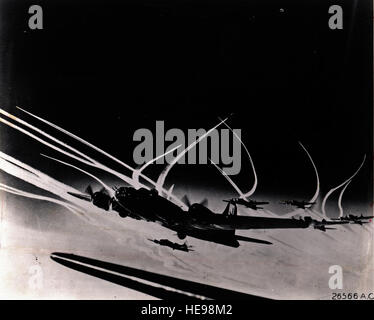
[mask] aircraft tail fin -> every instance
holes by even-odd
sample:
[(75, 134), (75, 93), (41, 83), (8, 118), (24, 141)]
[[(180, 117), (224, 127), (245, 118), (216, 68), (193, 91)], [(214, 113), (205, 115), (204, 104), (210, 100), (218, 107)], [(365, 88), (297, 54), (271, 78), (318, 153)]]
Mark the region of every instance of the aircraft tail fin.
[(230, 202), (228, 202), (226, 206), (226, 207), (222, 213), (224, 216), (228, 216), (229, 215), (230, 207)]
[[(237, 216), (237, 207), (235, 201), (234, 203), (230, 201), (228, 201), (228, 202), (225, 209), (222, 214), (227, 217), (230, 216)], [(231, 208), (231, 206), (233, 203), (233, 208)]]

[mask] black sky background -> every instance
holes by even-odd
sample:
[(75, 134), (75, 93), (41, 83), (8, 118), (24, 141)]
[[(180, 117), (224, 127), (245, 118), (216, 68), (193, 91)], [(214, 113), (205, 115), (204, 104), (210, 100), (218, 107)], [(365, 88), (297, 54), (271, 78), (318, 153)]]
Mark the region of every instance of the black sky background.
[[(346, 192), (346, 197), (353, 201), (370, 203), (372, 192), (372, 10), (370, 1), (179, 1), (13, 1), (1, 0), (1, 106), (16, 115), (22, 115), (14, 106), (19, 105), (83, 137), (129, 163), (136, 143), (132, 141), (133, 132), (139, 128), (147, 127), (154, 131), (155, 120), (165, 120), (166, 128), (210, 128), (218, 122), (218, 118), (234, 113), (229, 122), (232, 127), (242, 129), (242, 136), (254, 159), (259, 177), (258, 192), (263, 195), (276, 193), (309, 198), (315, 187), (314, 171), (297, 141), (302, 141), (312, 155), (320, 172), (322, 193), (344, 180), (356, 170), (365, 153), (368, 157), (363, 169)], [(28, 139), (1, 125), (1, 149), (35, 165), (52, 166), (38, 157), (41, 149)], [(217, 187), (227, 184), (211, 166), (181, 166), (173, 171), (174, 179), (187, 183)], [(44, 30), (28, 29), (28, 7), (33, 4), (41, 4), (44, 14)], [(334, 4), (342, 5), (344, 13), (344, 30), (328, 29), (328, 7)], [(242, 174), (233, 178), (243, 189), (247, 188), (251, 173), (243, 151)]]

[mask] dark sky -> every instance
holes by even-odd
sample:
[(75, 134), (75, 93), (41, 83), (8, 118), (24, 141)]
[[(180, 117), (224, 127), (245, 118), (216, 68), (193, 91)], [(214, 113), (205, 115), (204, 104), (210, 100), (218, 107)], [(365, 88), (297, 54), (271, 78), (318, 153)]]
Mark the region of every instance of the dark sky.
[[(326, 192), (352, 174), (367, 153), (367, 163), (345, 194), (347, 198), (366, 203), (370, 201), (372, 176), (372, 11), (371, 1), (328, 1), (324, 0), (296, 1), (112, 1), (9, 1), (1, 0), (2, 79), (1, 106), (19, 115), (14, 106), (19, 105), (86, 138), (124, 160), (131, 163), (133, 147), (132, 134), (137, 128), (148, 127), (154, 131), (155, 120), (166, 120), (166, 128), (209, 128), (217, 124), (217, 117), (234, 113), (229, 123), (232, 127), (242, 129), (242, 135), (253, 156), (259, 176), (258, 193), (263, 194), (277, 193), (303, 197), (314, 192), (314, 175), (311, 165), (296, 141), (302, 141), (312, 155), (320, 172), (322, 192)], [(184, 166), (173, 174), (182, 181), (206, 184), (211, 181), (215, 187), (226, 182), (211, 167)], [(44, 30), (28, 30), (28, 7), (32, 4), (41, 4), (44, 14)], [(328, 7), (333, 4), (341, 5), (344, 12), (344, 30), (329, 30), (328, 25)], [(12, 141), (11, 151), (31, 159), (34, 149), (25, 150), (21, 143), (26, 139), (9, 132), (1, 125), (2, 136)], [(248, 187), (249, 167), (243, 155), (243, 172), (234, 179), (244, 188)]]

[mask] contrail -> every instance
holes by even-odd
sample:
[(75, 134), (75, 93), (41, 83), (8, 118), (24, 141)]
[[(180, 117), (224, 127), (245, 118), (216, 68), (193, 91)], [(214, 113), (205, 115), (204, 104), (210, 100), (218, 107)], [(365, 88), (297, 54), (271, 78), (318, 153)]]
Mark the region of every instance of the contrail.
[[(94, 163), (98, 163), (97, 162), (88, 156), (78, 150), (59, 140), (45, 132), (34, 126), (11, 114), (0, 108), (0, 114), (2, 114), (19, 123), (29, 128), (53, 141), (70, 150), (74, 152), (84, 158), (90, 162)], [(1, 122), (3, 122), (8, 125), (11, 123), (5, 120)], [(26, 132), (24, 131), (20, 131), (24, 133)]]
[(89, 166), (95, 167), (101, 169), (110, 173), (118, 177), (130, 185), (134, 186), (132, 179), (128, 178), (128, 177), (113, 170), (93, 160), (95, 162), (91, 162), (92, 159), (88, 161), (81, 158), (58, 147), (42, 139), (22, 128), (0, 117), (0, 122), (2, 122), (7, 125), (21, 132), (35, 140), (65, 155), (83, 163)]
[[(54, 179), (23, 163), (5, 154), (0, 152), (1, 157), (0, 160), (0, 169), (11, 175), (57, 196), (68, 202), (66, 202), (52, 198), (25, 192), (3, 184), (0, 188), (1, 190), (19, 195), (36, 199), (48, 201), (65, 206), (71, 211), (69, 208), (75, 210), (74, 214), (79, 218), (89, 223), (104, 229), (101, 224), (97, 224), (97, 217), (110, 217), (106, 211), (95, 206), (90, 202), (85, 201), (68, 194), (68, 192), (79, 193), (81, 192)], [(5, 159), (13, 160), (14, 164), (6, 160)]]
[(219, 123), (204, 134), (182, 151), (172, 160), (170, 164), (167, 165), (161, 173), (157, 181), (156, 189), (161, 193), (165, 180), (169, 172), (175, 164), (176, 163), (177, 163), (180, 158), (202, 140), (206, 138), (211, 132), (227, 120), (229, 118), (225, 118), (225, 119), (220, 121), (220, 123)]
[(167, 198), (169, 201), (170, 197), (170, 193), (171, 195), (174, 188), (174, 184), (173, 183), (169, 189)]
[[(43, 140), (29, 132), (1, 118), (0, 121), (21, 132), (27, 135), (41, 143), (46, 145), (53, 149), (88, 165), (93, 166), (108, 172), (116, 176), (136, 188), (142, 187), (148, 189), (148, 187), (142, 184), (135, 185), (132, 179), (118, 172), (113, 170), (91, 158), (77, 150), (58, 140), (37, 128), (28, 124), (12, 115), (2, 110), (2, 113), (17, 121), (22, 121), (22, 123), (52, 140), (81, 155), (87, 159), (87, 160), (82, 159), (55, 146)], [(135, 169), (92, 144), (62, 128), (27, 111), (17, 107), (19, 109), (29, 115), (39, 120), (60, 131), (86, 145), (120, 164), (133, 172)], [(170, 195), (171, 199), (185, 210), (187, 209), (186, 205), (179, 199), (173, 195)], [(139, 174), (143, 179), (155, 186), (158, 184), (143, 174)], [(164, 188), (162, 191), (167, 192)]]
[[(11, 163), (7, 161), (0, 157), (0, 169), (9, 174), (33, 185), (44, 190), (54, 194), (65, 200), (66, 200), (81, 208), (85, 213), (88, 209), (92, 211), (91, 205), (85, 201), (76, 198), (68, 194), (68, 191), (73, 192), (80, 193), (75, 189), (65, 185), (47, 176), (50, 179), (45, 179), (38, 177), (22, 168)], [(82, 216), (89, 220), (89, 218), (80, 210)], [(27, 194), (22, 191), (12, 190), (16, 192)], [(12, 189), (5, 185), (4, 186), (8, 190)], [(51, 183), (51, 179), (55, 181), (55, 183)]]
[[(56, 125), (55, 124), (35, 115), (30, 112), (23, 109), (17, 106), (18, 109), (35, 118), (45, 123), (59, 131), (60, 131), (72, 138), (80, 142), (94, 150), (104, 155), (110, 159), (118, 163), (127, 169), (133, 172), (136, 170), (127, 164), (108, 153), (74, 134)], [(170, 198), (181, 207), (186, 210), (188, 209), (186, 205), (178, 198), (171, 194)], [(143, 174), (139, 174), (140, 177), (151, 184), (156, 187), (157, 183)], [(146, 189), (150, 189), (146, 186), (140, 183), (140, 186)], [(168, 192), (164, 189), (162, 189), (163, 192)], [(139, 187), (138, 185), (134, 187)]]
[(343, 217), (342, 199), (344, 193), (346, 189), (351, 182), (353, 180), (349, 180), (341, 191), (339, 197), (338, 201), (339, 213), (340, 211), (339, 217)]
[(113, 189), (112, 189), (108, 186), (100, 179), (94, 175), (78, 167), (71, 164), (58, 159), (52, 157), (47, 155), (41, 154), (42, 156), (60, 163), (73, 168), (91, 177), (98, 182), (109, 192), (110, 196), (114, 196), (114, 194)]
[(210, 161), (221, 173), (228, 181), (233, 187), (236, 190), (240, 197), (241, 198), (245, 199), (244, 195), (240, 189), (238, 187), (226, 173), (217, 165), (210, 159), (209, 159)]
[[(30, 112), (23, 109), (19, 107), (16, 108), (35, 118), (45, 123), (59, 131), (60, 131), (72, 138), (78, 141), (100, 153), (122, 165), (123, 166), (127, 169), (133, 172), (135, 171), (135, 169), (123, 162), (114, 157), (110, 154), (106, 152), (92, 144), (72, 133), (56, 125), (55, 124), (35, 115)], [(100, 163), (92, 159), (85, 155), (84, 156), (89, 160), (96, 164)], [(79, 151), (73, 148), (75, 152)], [(131, 185), (128, 181), (124, 181), (130, 184)], [(123, 176), (127, 178), (129, 177)], [(14, 116), (11, 117), (15, 118)]]
[[(9, 164), (14, 164), (10, 168), (15, 170), (7, 172), (12, 175), (19, 174), (18, 178), (25, 180), (22, 175), (26, 176), (30, 176), (30, 178), (35, 180), (42, 181), (49, 185), (50, 189), (57, 188), (62, 190), (66, 190), (66, 192), (79, 193), (79, 191), (52, 178), (47, 175), (16, 159), (0, 151), (0, 160), (3, 164), (3, 166), (0, 166), (0, 169), (4, 170), (5, 168), (9, 168)], [(45, 189), (48, 190), (48, 188)]]
[[(249, 197), (254, 193), (257, 187), (258, 181), (256, 172), (254, 164), (251, 156), (246, 146), (242, 141), (241, 139), (233, 129), (225, 122), (224, 121), (224, 125), (231, 131), (241, 144), (244, 148), (247, 154), (250, 161), (254, 176), (254, 183), (251, 189), (246, 193), (241, 196), (242, 197), (244, 198)], [(221, 120), (220, 117), (219, 120)]]
[(65, 207), (66, 208), (75, 214), (78, 214), (79, 208), (78, 208), (71, 204), (66, 203), (66, 202), (49, 197), (39, 195), (27, 192), (8, 186), (4, 184), (0, 183), (0, 190), (17, 195), (29, 198), (36, 199), (58, 204)]
[[(257, 187), (258, 181), (256, 171), (250, 154), (247, 148), (240, 138), (229, 125), (225, 122), (224, 121), (225, 126), (230, 130), (239, 141), (244, 148), (247, 154), (251, 164), (252, 170), (253, 168), (254, 178), (255, 180), (251, 190), (244, 194), (228, 175), (220, 168), (210, 159), (209, 159), (211, 162), (221, 173), (228, 181), (238, 193), (240, 198), (245, 199), (251, 196), (255, 191)], [(220, 117), (219, 120), (221, 120)]]
[[(135, 183), (139, 183), (139, 176), (143, 170), (147, 168), (148, 166), (154, 162), (170, 153), (174, 152), (176, 150), (181, 147), (181, 144), (177, 146), (168, 151), (163, 154), (156, 157), (152, 159), (143, 165), (140, 169), (136, 170), (133, 171), (132, 178), (135, 182)], [(171, 193), (169, 188), (169, 194)]]
[(309, 202), (315, 202), (318, 197), (320, 189), (320, 184), (318, 172), (314, 162), (311, 156), (307, 150), (301, 142), (299, 141), (300, 146), (302, 147), (308, 156), (313, 166), (315, 172), (316, 178), (316, 184), (317, 184), (315, 193), (312, 198), (311, 198)]
[(35, 140), (53, 149), (70, 157), (91, 166), (94, 165), (92, 162), (82, 159), (77, 156), (70, 153), (58, 147), (57, 147), (50, 143), (42, 139), (22, 128), (0, 117), (0, 122), (1, 122), (21, 132)]
[(325, 217), (326, 217), (325, 207), (326, 203), (326, 202), (329, 197), (333, 192), (341, 187), (354, 178), (360, 170), (364, 163), (366, 158), (366, 154), (365, 154), (362, 162), (359, 167), (352, 176), (347, 179), (342, 183), (336, 187), (331, 189), (325, 196), (322, 202), (322, 212)]
[(0, 169), (9, 174), (46, 191), (54, 194), (86, 210), (91, 210), (96, 207), (87, 205), (89, 204), (85, 201), (72, 196), (67, 192), (73, 193), (80, 194), (81, 192), (70, 186), (62, 183), (39, 171), (21, 162), (20, 161), (1, 152), (0, 153)]
[(5, 172), (11, 175), (29, 183), (44, 190), (48, 191), (55, 194), (59, 196), (67, 191), (71, 192), (70, 188), (57, 187), (59, 186), (48, 183), (50, 182), (31, 174), (23, 169), (1, 158), (0, 161), (0, 168)]

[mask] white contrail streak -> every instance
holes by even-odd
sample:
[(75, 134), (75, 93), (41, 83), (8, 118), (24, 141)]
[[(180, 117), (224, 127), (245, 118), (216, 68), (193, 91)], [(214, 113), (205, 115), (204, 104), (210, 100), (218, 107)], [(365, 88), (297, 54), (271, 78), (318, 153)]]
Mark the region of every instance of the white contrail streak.
[(0, 190), (17, 195), (29, 198), (36, 199), (58, 204), (65, 207), (69, 210), (75, 214), (79, 214), (76, 212), (81, 210), (75, 206), (71, 204), (66, 203), (66, 202), (49, 197), (39, 195), (27, 192), (8, 186), (4, 184), (0, 183)]
[(245, 199), (244, 195), (240, 189), (238, 187), (226, 173), (217, 165), (210, 159), (209, 159), (210, 161), (221, 173), (228, 181), (233, 187), (236, 190), (240, 197), (241, 198)]
[(339, 217), (343, 217), (342, 199), (344, 193), (346, 189), (351, 182), (353, 180), (349, 180), (341, 191), (338, 199), (339, 214)]
[[(17, 106), (18, 109), (31, 116), (41, 121), (58, 130), (78, 141), (85, 145), (89, 146), (92, 149), (104, 155), (110, 159), (118, 163), (134, 173), (135, 169), (123, 162), (101, 149), (81, 138), (58, 126), (50, 122), (27, 111)], [(143, 185), (134, 186), (132, 180), (127, 177), (105, 166), (100, 164), (100, 168), (109, 172), (123, 180), (136, 188), (142, 187), (148, 189), (150, 189), (147, 186)], [(189, 208), (179, 199), (173, 195), (170, 195), (170, 198), (177, 204), (185, 210)], [(139, 176), (149, 183), (158, 188), (158, 183), (157, 183), (145, 175), (140, 173)], [(167, 190), (162, 188), (162, 191), (167, 193)], [(95, 163), (98, 164), (98, 162)]]
[(316, 189), (315, 193), (312, 198), (311, 198), (309, 202), (315, 202), (318, 197), (320, 189), (320, 182), (318, 172), (314, 162), (311, 156), (307, 150), (301, 142), (299, 142), (300, 146), (303, 148), (310, 160), (313, 166), (315, 172), (316, 178)]
[(94, 175), (78, 167), (71, 164), (55, 158), (42, 154), (41, 154), (42, 156), (60, 163), (73, 168), (91, 177), (98, 182), (108, 191), (111, 196), (115, 196), (114, 195), (113, 189), (112, 189), (108, 186), (100, 179)]
[[(128, 177), (103, 165), (77, 150), (47, 134), (31, 125), (27, 125), (30, 128), (71, 150), (78, 154), (84, 156), (87, 160), (82, 159), (51, 144), (45, 141), (24, 129), (17, 126), (2, 118), (0, 118), (0, 121), (34, 139), (41, 143), (46, 145), (51, 148), (70, 157), (87, 165), (95, 167), (101, 169), (110, 173), (118, 177), (130, 185), (136, 188), (143, 187), (149, 190), (149, 188), (141, 184), (136, 184)], [(23, 124), (28, 124), (4, 111), (0, 112), (7, 115), (11, 118)], [(176, 202), (183, 207), (185, 207), (184, 203), (174, 196), (172, 194), (170, 197)], [(141, 175), (146, 181), (153, 183), (154, 186), (156, 183), (145, 176)], [(122, 165), (126, 166), (132, 170), (135, 170), (117, 159)], [(97, 150), (101, 150), (88, 143), (84, 143)], [(74, 138), (78, 138), (79, 141), (85, 141), (80, 138), (72, 135)], [(63, 129), (59, 128), (65, 133), (67, 133), (67, 131)], [(46, 121), (45, 122), (58, 128), (52, 124)], [(23, 111), (31, 115), (30, 113), (21, 109)], [(104, 152), (104, 154), (108, 156), (108, 154)], [(42, 118), (36, 117), (40, 120)]]
[(63, 188), (59, 187), (56, 185), (51, 184), (47, 181), (30, 173), (19, 167), (1, 158), (0, 161), (0, 169), (7, 173), (25, 181), (44, 190), (48, 191), (57, 195), (67, 192), (67, 190), (71, 191), (71, 189)]
[[(44, 177), (40, 177), (36, 176), (28, 171), (7, 161), (0, 157), (0, 169), (9, 174), (33, 185), (39, 188), (54, 194), (65, 200), (66, 200), (81, 208), (80, 213), (82, 216), (89, 220), (89, 219), (83, 212), (89, 210), (93, 211), (92, 209), (93, 205), (83, 200), (78, 199), (68, 194), (68, 190), (70, 192), (78, 193), (80, 192), (55, 180), (47, 176), (49, 178), (44, 180)], [(54, 181), (54, 183), (50, 183)], [(10, 188), (7, 189), (10, 190)]]
[(170, 199), (170, 195), (171, 195), (174, 188), (174, 184), (173, 183), (169, 189), (167, 199), (169, 200)]
[(204, 134), (182, 151), (172, 160), (170, 164), (169, 163), (161, 173), (157, 181), (156, 189), (161, 193), (166, 178), (169, 172), (172, 168), (178, 161), (181, 157), (185, 155), (188, 151), (194, 147), (202, 140), (209, 136), (212, 131), (214, 130), (228, 119), (229, 118), (225, 118), (225, 119), (220, 121), (220, 123), (219, 123)]
[(103, 154), (114, 161), (120, 164), (126, 168), (131, 171), (134, 171), (135, 169), (123, 162), (106, 152), (94, 145), (64, 129), (46, 120), (27, 111), (17, 106), (18, 109), (31, 116), (45, 123), (59, 131), (60, 131), (87, 146), (100, 153)]
[(35, 169), (30, 166), (25, 164), (18, 160), (0, 151), (0, 161), (3, 161), (3, 166), (0, 166), (0, 169), (4, 170), (5, 168), (9, 168), (9, 164), (13, 164), (12, 168), (15, 170), (8, 173), (12, 175), (19, 174), (18, 178), (24, 180), (21, 175), (30, 176), (30, 179), (34, 179), (45, 182), (50, 188), (52, 191), (55, 187), (62, 190), (66, 190), (66, 192), (80, 193), (79, 191), (54, 179), (43, 173)]
[(360, 170), (364, 163), (366, 158), (366, 154), (365, 154), (362, 162), (359, 167), (352, 176), (347, 179), (342, 183), (336, 187), (331, 189), (325, 196), (322, 202), (322, 212), (325, 217), (326, 217), (325, 207), (326, 203), (326, 202), (329, 197), (333, 192), (341, 187), (354, 178)]
[(76, 160), (86, 164), (86, 165), (98, 168), (108, 172), (118, 177), (130, 185), (134, 186), (132, 180), (126, 176), (115, 171), (95, 161), (94, 164), (90, 161), (85, 160), (54, 145), (42, 139), (22, 128), (0, 117), (0, 122), (2, 122), (7, 125), (21, 132), (35, 140), (63, 154)]
[(254, 176), (254, 183), (251, 189), (246, 193), (240, 196), (243, 198), (250, 197), (255, 191), (257, 187), (258, 181), (256, 172), (254, 164), (251, 156), (245, 144), (243, 143), (241, 139), (233, 129), (225, 122), (224, 121), (224, 125), (231, 131), (241, 144), (244, 148), (250, 161)]
[[(139, 176), (143, 170), (147, 168), (148, 166), (154, 162), (170, 153), (174, 152), (176, 150), (182, 146), (180, 145), (179, 145), (175, 147), (161, 155), (157, 156), (157, 157), (150, 160), (141, 167), (140, 169), (136, 170), (133, 171), (132, 178), (133, 179), (135, 183), (139, 183)], [(170, 190), (169, 188), (169, 192), (170, 194)]]
[(57, 147), (50, 143), (40, 138), (26, 130), (4, 119), (0, 117), (0, 122), (1, 122), (21, 132), (35, 140), (53, 149), (70, 157), (91, 166), (94, 164), (86, 160), (82, 159), (77, 156), (65, 151), (58, 147)]
[[(0, 108), (0, 114), (2, 114), (19, 123), (27, 127), (44, 136), (53, 141), (70, 150), (81, 156), (87, 160), (93, 163), (97, 163), (97, 162), (88, 156), (78, 150), (63, 142), (59, 140), (45, 132), (34, 126), (11, 114)], [(5, 123), (9, 125), (9, 121)], [(24, 133), (26, 132), (22, 131), (20, 131)]]

